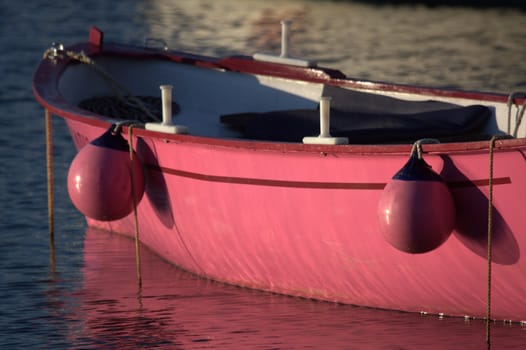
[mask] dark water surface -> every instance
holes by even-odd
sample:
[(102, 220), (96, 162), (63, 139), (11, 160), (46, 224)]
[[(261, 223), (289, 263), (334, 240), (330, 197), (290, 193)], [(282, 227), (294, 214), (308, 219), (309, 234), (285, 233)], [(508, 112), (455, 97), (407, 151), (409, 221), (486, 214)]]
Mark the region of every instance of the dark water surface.
[[(445, 318), (376, 310), (298, 299), (241, 289), (199, 279), (175, 268), (143, 248), (143, 288), (140, 294), (136, 281), (133, 241), (107, 233), (88, 230), (82, 217), (70, 204), (65, 186), (66, 172), (75, 152), (63, 123), (59, 118), (53, 118), (55, 182), (56, 265), (51, 265), (48, 244), (44, 122), (44, 111), (34, 100), (31, 91), (31, 76), (45, 49), (54, 41), (68, 44), (86, 40), (89, 24), (104, 29), (107, 40), (140, 43), (147, 37), (164, 38), (170, 47), (200, 53), (219, 55), (279, 51), (279, 19), (293, 19), (292, 53), (341, 70), (352, 76), (371, 79), (505, 92), (526, 89), (526, 13), (512, 8), (481, 8), (405, 6), (375, 6), (349, 1), (237, 1), (233, 0), (151, 1), (144, 0), (120, 1), (95, 0), (89, 1), (5, 1), (0, 1), (0, 161), (0, 347), (7, 349), (122, 349), (147, 348), (170, 349), (208, 348), (273, 349), (309, 348), (362, 349), (481, 349), (485, 347), (485, 326), (483, 321)], [(494, 323), (491, 332), (493, 349), (522, 349), (526, 344), (526, 326)]]

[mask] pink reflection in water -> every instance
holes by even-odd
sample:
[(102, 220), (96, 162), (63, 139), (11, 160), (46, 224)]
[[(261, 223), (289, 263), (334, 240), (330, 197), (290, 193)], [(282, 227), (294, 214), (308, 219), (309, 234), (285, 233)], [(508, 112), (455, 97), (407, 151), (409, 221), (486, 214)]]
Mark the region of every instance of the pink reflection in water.
[[(88, 229), (85, 240), (83, 278), (83, 286), (76, 296), (80, 301), (73, 318), (81, 320), (80, 327), (71, 330), (71, 340), (77, 345), (104, 348), (137, 348), (182, 349), (195, 348), (290, 349), (294, 348), (335, 349), (481, 349), (486, 347), (484, 321), (448, 318), (370, 309), (308, 300), (265, 293), (229, 286), (202, 279), (173, 267), (142, 246), (141, 253), (143, 287), (140, 292), (137, 284), (134, 242), (126, 237)], [(526, 328), (518, 324), (506, 325), (500, 322), (492, 325), (491, 340), (493, 349), (521, 349), (526, 342)]]

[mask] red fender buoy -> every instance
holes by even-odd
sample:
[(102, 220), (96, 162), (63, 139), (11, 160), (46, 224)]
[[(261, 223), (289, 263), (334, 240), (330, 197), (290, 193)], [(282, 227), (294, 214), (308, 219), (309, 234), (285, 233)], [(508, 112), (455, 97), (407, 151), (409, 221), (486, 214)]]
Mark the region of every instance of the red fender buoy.
[[(132, 183), (131, 179), (129, 146), (126, 140), (118, 133), (113, 132), (114, 125), (105, 133), (82, 148), (72, 162), (69, 169), (67, 182), (69, 195), (76, 208), (87, 217), (102, 221), (111, 221), (123, 218), (133, 212), (134, 204), (132, 196)], [(134, 191), (138, 204), (144, 194), (145, 182), (142, 166), (134, 153), (133, 162)]]
[(378, 205), (378, 222), (385, 239), (394, 247), (404, 252), (416, 254), (428, 252), (437, 248), (447, 240), (453, 229), (455, 222), (455, 209), (453, 197), (444, 181), (423, 159), (412, 152), (410, 159), (385, 187)]

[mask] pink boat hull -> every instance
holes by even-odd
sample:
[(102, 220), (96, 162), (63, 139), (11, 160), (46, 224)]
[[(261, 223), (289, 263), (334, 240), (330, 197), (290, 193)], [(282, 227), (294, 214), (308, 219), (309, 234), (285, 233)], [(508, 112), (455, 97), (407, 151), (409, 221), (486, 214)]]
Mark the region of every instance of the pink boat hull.
[[(436, 250), (425, 254), (409, 254), (399, 251), (386, 242), (378, 228), (377, 205), (384, 186), (407, 159), (407, 154), (368, 155), (337, 153), (300, 153), (261, 149), (245, 149), (190, 142), (170, 142), (144, 137), (137, 141), (137, 152), (146, 169), (147, 182), (145, 195), (138, 208), (140, 240), (164, 258), (182, 268), (202, 276), (235, 285), (308, 298), (397, 310), (475, 317), (485, 317), (488, 285), (487, 242), (487, 206), (489, 159), (487, 150), (445, 156), (427, 154), (426, 161), (450, 184), (457, 209), (456, 227), (450, 238)], [(525, 224), (514, 198), (526, 192), (526, 179), (516, 175), (525, 172), (523, 153), (526, 147), (510, 151), (498, 151), (494, 161), (494, 178), (492, 316), (499, 319), (525, 320), (525, 310), (518, 305), (526, 305), (526, 281), (519, 278), (526, 270), (524, 259), (520, 259), (520, 248), (526, 245), (523, 235)], [(132, 236), (134, 231), (133, 214), (115, 222), (87, 221), (91, 226)], [(69, 120), (68, 125), (73, 135), (81, 135), (84, 140), (98, 137), (104, 129)]]

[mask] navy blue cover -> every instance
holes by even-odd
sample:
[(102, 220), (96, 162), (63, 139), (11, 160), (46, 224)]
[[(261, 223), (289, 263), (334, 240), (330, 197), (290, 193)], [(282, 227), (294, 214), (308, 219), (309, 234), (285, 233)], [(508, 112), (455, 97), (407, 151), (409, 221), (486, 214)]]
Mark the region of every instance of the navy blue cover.
[[(423, 138), (435, 138), (443, 142), (462, 140), (481, 140), (490, 138), (483, 132), (492, 113), (488, 107), (480, 105), (463, 106), (435, 101), (425, 101), (421, 102), (409, 101), (344, 89), (332, 86), (325, 86), (323, 96), (331, 96), (331, 109), (330, 132), (333, 137), (349, 137), (350, 143), (361, 144), (411, 143)], [(319, 109), (302, 109), (300, 110), (284, 110), (261, 113), (242, 113), (221, 116), (221, 122), (241, 132), (245, 138), (261, 140), (289, 142), (301, 142), (304, 136), (317, 136), (319, 132)]]

